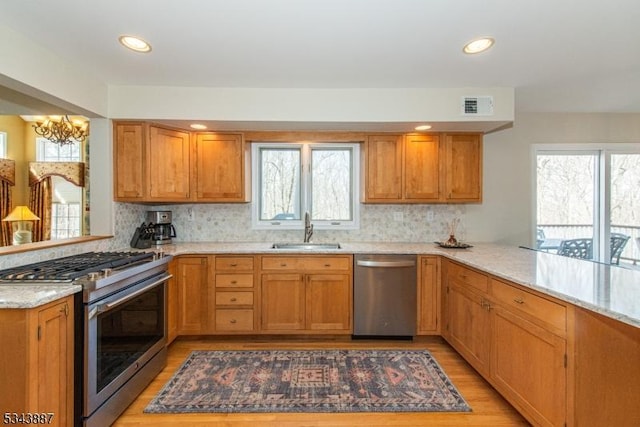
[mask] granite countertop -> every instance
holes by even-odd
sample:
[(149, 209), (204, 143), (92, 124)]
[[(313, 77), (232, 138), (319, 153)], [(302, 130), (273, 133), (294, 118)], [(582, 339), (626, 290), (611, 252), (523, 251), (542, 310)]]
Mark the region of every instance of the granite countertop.
[[(271, 243), (240, 243), (196, 242), (192, 243), (176, 243), (152, 248), (173, 255), (198, 254), (373, 254), (410, 254), (441, 255), (501, 278), (618, 320), (640, 328), (640, 270), (602, 264), (511, 246), (487, 243), (474, 244), (470, 249), (443, 249), (432, 243), (343, 243), (341, 249), (305, 250), (271, 249)], [(13, 285), (1, 284), (0, 289), (0, 308), (28, 308), (37, 306), (80, 291), (81, 287), (77, 285)]]

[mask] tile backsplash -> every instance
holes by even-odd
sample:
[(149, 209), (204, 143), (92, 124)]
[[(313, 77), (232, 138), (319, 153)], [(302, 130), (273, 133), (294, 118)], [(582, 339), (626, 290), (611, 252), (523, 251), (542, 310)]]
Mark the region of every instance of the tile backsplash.
[[(377, 205), (361, 204), (360, 228), (356, 230), (314, 230), (313, 241), (324, 242), (425, 242), (445, 239), (448, 235), (449, 225), (454, 218), (461, 218), (457, 233), (463, 240), (466, 234), (464, 228), (465, 205)], [(173, 214), (173, 224), (176, 228), (177, 236), (174, 240), (178, 242), (206, 241), (219, 242), (254, 242), (301, 241), (303, 230), (252, 230), (251, 225), (251, 204), (190, 204), (188, 205), (169, 205), (143, 209), (140, 222), (144, 221), (144, 210), (170, 210)], [(193, 212), (193, 221), (190, 220), (189, 209)]]
[[(302, 240), (303, 230), (251, 230), (251, 204), (197, 204), (150, 206), (125, 203), (114, 203), (114, 226), (115, 234), (113, 238), (53, 248), (0, 256), (0, 269), (93, 251), (128, 250), (130, 239), (136, 227), (146, 220), (146, 210), (170, 210), (173, 214), (173, 223), (177, 232), (176, 242), (297, 242)], [(356, 230), (315, 230), (312, 241), (321, 242), (427, 242), (443, 240), (448, 237), (449, 225), (454, 218), (460, 218), (461, 222), (457, 231), (457, 238), (466, 239), (465, 220), (466, 205), (368, 205), (362, 204), (360, 214), (360, 228)], [(189, 210), (193, 211), (194, 220), (190, 221)]]

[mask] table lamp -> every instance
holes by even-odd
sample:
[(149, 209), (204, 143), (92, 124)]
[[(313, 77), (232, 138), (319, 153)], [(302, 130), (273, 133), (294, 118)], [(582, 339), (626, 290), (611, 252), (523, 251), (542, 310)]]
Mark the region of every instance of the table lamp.
[(41, 220), (26, 206), (16, 206), (9, 215), (1, 220), (3, 221), (10, 222), (12, 226), (13, 238), (13, 245), (17, 245), (32, 242), (32, 229), (33, 225), (32, 221)]

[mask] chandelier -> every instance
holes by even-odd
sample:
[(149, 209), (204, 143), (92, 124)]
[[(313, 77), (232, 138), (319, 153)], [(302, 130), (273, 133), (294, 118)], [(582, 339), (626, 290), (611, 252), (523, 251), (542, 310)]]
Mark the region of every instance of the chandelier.
[(89, 134), (88, 128), (89, 122), (74, 121), (72, 122), (67, 115), (62, 116), (51, 116), (45, 119), (36, 120), (36, 124), (33, 126), (37, 134), (46, 138), (52, 142), (61, 145), (72, 144), (74, 141), (83, 142)]

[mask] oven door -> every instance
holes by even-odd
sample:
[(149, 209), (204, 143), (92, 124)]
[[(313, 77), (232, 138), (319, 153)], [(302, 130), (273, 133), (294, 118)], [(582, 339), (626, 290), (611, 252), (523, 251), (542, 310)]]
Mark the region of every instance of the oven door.
[(140, 370), (155, 355), (166, 346), (166, 282), (171, 276), (164, 272), (149, 278), (98, 301), (84, 306), (85, 338), (84, 353), (83, 416), (88, 417)]

